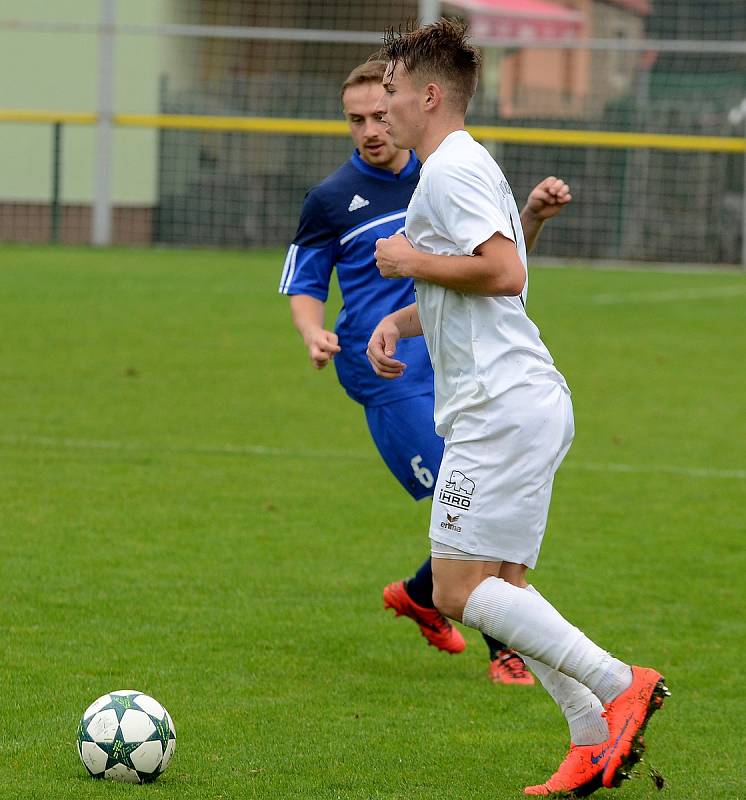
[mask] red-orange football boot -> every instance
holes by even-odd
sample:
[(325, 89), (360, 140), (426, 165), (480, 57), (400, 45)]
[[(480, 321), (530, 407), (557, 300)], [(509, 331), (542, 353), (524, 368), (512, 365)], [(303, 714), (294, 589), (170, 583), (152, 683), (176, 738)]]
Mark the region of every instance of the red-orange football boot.
[(607, 788), (617, 788), (624, 779), (630, 778), (630, 769), (641, 760), (645, 747), (643, 735), (646, 726), (651, 717), (663, 704), (664, 700), (670, 693), (661, 674), (653, 669), (632, 666), (632, 681), (631, 686), (606, 706), (605, 715), (609, 726), (610, 736), (610, 755), (603, 772), (603, 786)]
[(534, 677), (519, 654), (515, 650), (507, 648), (499, 651), (495, 659), (491, 660), (488, 672), (490, 680), (494, 683), (525, 685), (535, 685)]
[(460, 632), (453, 627), (449, 621), (434, 608), (425, 608), (415, 603), (410, 597), (406, 590), (404, 580), (387, 585), (383, 591), (384, 609), (395, 609), (396, 616), (406, 616), (415, 621), (419, 627), (422, 634), (430, 644), (443, 651), (454, 654), (462, 652), (467, 644)]
[(583, 746), (571, 744), (570, 749), (556, 772), (543, 784), (527, 787), (523, 790), (525, 795), (574, 798), (586, 797), (601, 787), (603, 771), (609, 757), (610, 742), (607, 740), (600, 744)]

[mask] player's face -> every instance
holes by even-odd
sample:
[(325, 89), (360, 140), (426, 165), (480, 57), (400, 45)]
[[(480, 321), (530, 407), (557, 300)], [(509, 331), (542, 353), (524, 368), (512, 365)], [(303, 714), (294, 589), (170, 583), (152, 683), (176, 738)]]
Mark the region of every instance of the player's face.
[(423, 96), (421, 87), (414, 83), (402, 64), (398, 63), (388, 66), (383, 80), (384, 96), (379, 112), (395, 145), (401, 148), (416, 148), (423, 135), (425, 120), (421, 108)]
[(367, 82), (346, 88), (343, 98), (343, 109), (353, 139), (362, 159), (373, 166), (394, 171), (403, 167), (409, 159), (408, 152), (400, 150), (395, 146), (382, 121), (378, 110), (384, 91), (379, 83)]

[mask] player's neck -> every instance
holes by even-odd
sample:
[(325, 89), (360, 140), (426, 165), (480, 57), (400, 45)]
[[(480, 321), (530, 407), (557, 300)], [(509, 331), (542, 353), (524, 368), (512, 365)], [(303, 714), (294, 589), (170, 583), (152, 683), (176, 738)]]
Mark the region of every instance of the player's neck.
[(401, 172), (406, 167), (410, 160), (410, 150), (401, 150), (388, 168), (392, 173), (397, 174)]
[(427, 158), (435, 152), (442, 143), (450, 134), (460, 130), (464, 130), (464, 120), (463, 116), (449, 116), (437, 121), (434, 120), (424, 131), (420, 142), (415, 146), (415, 150), (420, 162), (424, 163)]

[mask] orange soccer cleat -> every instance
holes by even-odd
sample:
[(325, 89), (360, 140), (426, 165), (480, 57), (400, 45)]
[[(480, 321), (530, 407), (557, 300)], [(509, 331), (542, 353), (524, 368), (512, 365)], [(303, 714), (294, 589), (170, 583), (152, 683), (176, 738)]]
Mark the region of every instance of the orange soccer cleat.
[(383, 591), (384, 609), (395, 609), (396, 616), (406, 616), (415, 621), (429, 644), (449, 653), (461, 653), (465, 648), (466, 644), (462, 635), (453, 627), (449, 621), (434, 608), (426, 608), (417, 604), (411, 599), (406, 590), (404, 580), (387, 585)]
[(499, 651), (495, 659), (491, 660), (488, 672), (489, 679), (494, 683), (525, 685), (535, 685), (535, 680), (522, 658), (515, 650), (507, 648)]
[(624, 779), (630, 778), (630, 769), (641, 760), (645, 748), (643, 733), (650, 718), (663, 704), (665, 697), (671, 695), (662, 676), (654, 669), (632, 666), (632, 682), (629, 688), (607, 705), (605, 714), (609, 727), (610, 755), (603, 772), (602, 785), (607, 788), (617, 788)]
[(588, 796), (601, 787), (604, 768), (608, 760), (610, 747), (609, 739), (600, 744), (583, 746), (571, 744), (570, 749), (557, 771), (543, 784), (526, 787), (523, 794), (535, 796), (566, 797), (579, 798)]

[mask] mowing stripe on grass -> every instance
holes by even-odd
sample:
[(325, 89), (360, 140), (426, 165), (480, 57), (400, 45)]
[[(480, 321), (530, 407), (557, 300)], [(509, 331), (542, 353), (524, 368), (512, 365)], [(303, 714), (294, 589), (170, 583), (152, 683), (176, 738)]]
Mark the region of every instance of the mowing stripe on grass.
[(332, 458), (356, 461), (372, 461), (376, 459), (376, 455), (344, 450), (312, 450), (283, 448), (261, 445), (236, 445), (230, 444), (210, 446), (188, 446), (160, 444), (153, 446), (144, 443), (103, 440), (87, 440), (38, 436), (14, 435), (0, 435), (0, 445), (20, 446), (27, 445), (44, 448), (57, 449), (124, 452), (129, 453), (184, 454), (208, 455), (271, 456), (293, 458), (325, 459)]
[(645, 292), (611, 293), (591, 295), (590, 299), (591, 303), (601, 305), (609, 305), (633, 303), (651, 303), (672, 302), (707, 299), (728, 298), (746, 295), (746, 284), (715, 287), (679, 289)]
[[(285, 448), (251, 444), (239, 445), (229, 444), (210, 446), (180, 446), (166, 445), (150, 446), (142, 443), (105, 440), (90, 440), (20, 435), (0, 435), (0, 445), (17, 446), (26, 446), (67, 450), (96, 450), (133, 453), (180, 454), (219, 456), (223, 455), (283, 457), (287, 458), (332, 459), (352, 461), (373, 461), (379, 459), (376, 454), (342, 450), (324, 450)], [(569, 461), (562, 468), (588, 471), (639, 474), (666, 474), (700, 478), (746, 480), (746, 470), (735, 470), (694, 467), (680, 467), (669, 465), (654, 465), (646, 466), (607, 462), (587, 462)]]
[(668, 474), (689, 477), (696, 477), (720, 479), (746, 480), (746, 470), (728, 470), (693, 467), (679, 467), (668, 465), (657, 465), (645, 466), (614, 463), (600, 463), (572, 461), (560, 467), (566, 469), (575, 469), (600, 472), (611, 472), (641, 474)]

